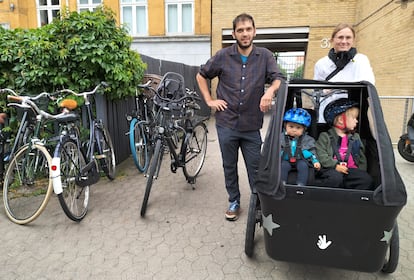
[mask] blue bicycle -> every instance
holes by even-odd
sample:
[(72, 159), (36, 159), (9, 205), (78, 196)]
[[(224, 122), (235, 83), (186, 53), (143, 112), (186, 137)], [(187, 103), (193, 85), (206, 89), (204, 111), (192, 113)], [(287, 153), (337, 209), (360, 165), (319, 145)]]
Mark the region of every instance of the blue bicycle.
[(135, 100), (135, 109), (131, 114), (127, 115), (127, 119), (129, 122), (129, 131), (128, 133), (131, 152), (135, 165), (140, 172), (144, 172), (147, 170), (151, 156), (151, 143), (148, 142), (152, 139), (151, 134), (152, 131), (151, 126), (154, 122), (154, 117), (155, 111), (153, 101), (152, 99), (155, 93), (155, 89), (161, 80), (161, 76), (148, 74), (144, 78), (145, 84), (137, 85), (142, 91), (141, 95), (137, 90)]

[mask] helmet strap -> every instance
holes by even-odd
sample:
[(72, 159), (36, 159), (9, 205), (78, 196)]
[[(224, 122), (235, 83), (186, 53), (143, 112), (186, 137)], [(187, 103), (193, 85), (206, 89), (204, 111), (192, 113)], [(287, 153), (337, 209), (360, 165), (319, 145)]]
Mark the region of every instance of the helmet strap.
[(338, 117), (341, 117), (342, 119), (342, 124), (341, 126), (337, 124), (334, 125), (334, 127), (335, 127), (342, 130), (346, 130), (346, 116), (345, 112), (343, 113)]

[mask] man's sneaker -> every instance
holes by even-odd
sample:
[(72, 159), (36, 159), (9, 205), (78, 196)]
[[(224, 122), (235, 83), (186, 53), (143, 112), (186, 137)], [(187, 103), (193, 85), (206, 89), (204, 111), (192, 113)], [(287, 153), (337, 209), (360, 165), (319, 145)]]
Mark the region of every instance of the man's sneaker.
[(238, 219), (239, 214), (240, 210), (240, 206), (238, 202), (236, 201), (232, 201), (234, 202), (231, 202), (228, 209), (225, 214), (226, 219), (230, 221), (234, 221)]

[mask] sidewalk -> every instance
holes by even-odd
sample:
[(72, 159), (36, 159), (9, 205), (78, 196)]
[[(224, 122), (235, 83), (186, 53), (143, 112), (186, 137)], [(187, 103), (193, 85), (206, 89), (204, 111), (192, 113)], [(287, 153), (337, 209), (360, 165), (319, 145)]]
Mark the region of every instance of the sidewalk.
[(166, 156), (159, 180), (154, 181), (145, 218), (139, 217), (146, 179), (136, 169), (131, 158), (118, 166), (117, 177), (113, 182), (103, 179), (91, 189), (89, 213), (81, 223), (75, 223), (67, 218), (60, 207), (57, 199), (54, 195), (42, 215), (29, 225), (19, 226), (8, 220), (4, 212), (2, 199), (0, 207), (0, 279), (125, 279), (258, 279), (306, 279), (310, 280), (333, 279), (388, 279), (409, 280), (414, 274), (414, 234), (410, 231), (414, 226), (412, 218), (414, 214), (411, 191), (414, 184), (414, 164), (405, 161), (396, 153), (397, 166), (405, 182), (409, 196), (407, 205), (398, 218), (400, 234), (400, 259), (397, 271), (390, 275), (379, 273), (363, 273), (323, 267), (273, 261), (265, 252), (262, 228), (256, 230), (254, 257), (250, 259), (244, 253), (245, 230), (249, 197), (249, 189), (243, 163), (240, 167), (242, 192), (241, 206), (243, 210), (240, 219), (235, 222), (227, 222), (224, 218), (227, 202), (220, 154), (213, 120), (210, 120), (206, 161), (194, 189), (185, 180), (181, 169), (174, 175), (169, 168), (169, 160)]

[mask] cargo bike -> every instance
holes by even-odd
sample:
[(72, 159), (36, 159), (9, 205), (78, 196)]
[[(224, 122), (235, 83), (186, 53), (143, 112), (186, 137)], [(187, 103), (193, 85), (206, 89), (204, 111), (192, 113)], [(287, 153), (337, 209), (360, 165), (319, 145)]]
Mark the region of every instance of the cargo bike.
[[(366, 272), (377, 272), (392, 273), (397, 269), (399, 254), (399, 239), (397, 217), (406, 203), (407, 196), (404, 184), (396, 168), (393, 147), (384, 120), (378, 94), (374, 86), (366, 82), (352, 83), (336, 83), (308, 80), (295, 80), (281, 86), (277, 96), (277, 103), (272, 109), (272, 113), (264, 143), (255, 187), (250, 197), (245, 240), (245, 252), (248, 257), (253, 256), (255, 231), (258, 227), (262, 227), (266, 253), (275, 260), (331, 267)], [(318, 186), (318, 177), (308, 179), (307, 186), (298, 186), (294, 184), (295, 172), (290, 172), (288, 181), (282, 183), (280, 177), (281, 134), (282, 130), (284, 112), (293, 107), (302, 107), (312, 115), (312, 121), (307, 132), (316, 139), (322, 131), (327, 131), (327, 124), (322, 121), (322, 116), (325, 106), (340, 97), (358, 103), (360, 111), (357, 129), (366, 148), (365, 152), (368, 163), (368, 172), (373, 179), (375, 190), (344, 189)]]

